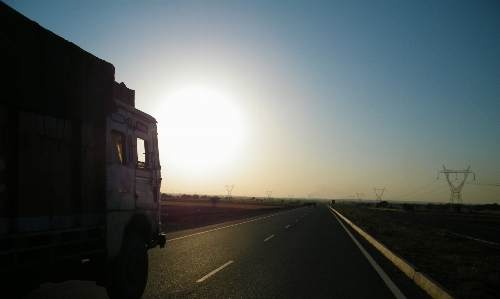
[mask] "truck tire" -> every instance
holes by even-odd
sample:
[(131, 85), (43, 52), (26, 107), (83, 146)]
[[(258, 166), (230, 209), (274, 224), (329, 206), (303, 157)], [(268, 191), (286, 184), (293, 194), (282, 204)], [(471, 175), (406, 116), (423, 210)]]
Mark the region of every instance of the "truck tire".
[(129, 234), (126, 238), (113, 271), (111, 281), (106, 288), (108, 296), (112, 299), (137, 299), (141, 298), (147, 283), (148, 273), (148, 256), (146, 246), (141, 237), (136, 234)]

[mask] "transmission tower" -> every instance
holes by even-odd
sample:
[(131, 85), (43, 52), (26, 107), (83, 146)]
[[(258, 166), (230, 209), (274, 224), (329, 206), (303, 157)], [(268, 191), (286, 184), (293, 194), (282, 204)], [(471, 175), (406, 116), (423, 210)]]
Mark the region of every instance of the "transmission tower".
[(362, 197), (365, 195), (363, 194), (362, 194), (356, 193), (357, 199), (358, 197), (358, 201), (360, 204)]
[(377, 198), (376, 200), (377, 202), (381, 202), (382, 194), (383, 196), (384, 191), (386, 191), (385, 188), (381, 189), (374, 188), (375, 193)]
[(271, 198), (271, 195), (273, 191), (266, 191), (266, 192), (268, 196), (268, 200), (272, 199)]
[(233, 185), (226, 185), (226, 190), (228, 191), (228, 195), (227, 199), (229, 200), (232, 199), (231, 194), (232, 191), (234, 187), (234, 183)]
[[(443, 171), (438, 172), (438, 180), (439, 178), (439, 173), (444, 173), (445, 175), (451, 191), (450, 204), (457, 203), (457, 204), (461, 204), (462, 203), (461, 192), (467, 178), (470, 173), (474, 174), (474, 181), (475, 179), (475, 173), (471, 171), (470, 170), (470, 166), (465, 170), (460, 170), (458, 171), (446, 169), (444, 165), (443, 166)], [(463, 180), (456, 188), (452, 183), (449, 178), (449, 173), (453, 173), (456, 175), (456, 179), (458, 179), (458, 174), (463, 172), (464, 176)]]

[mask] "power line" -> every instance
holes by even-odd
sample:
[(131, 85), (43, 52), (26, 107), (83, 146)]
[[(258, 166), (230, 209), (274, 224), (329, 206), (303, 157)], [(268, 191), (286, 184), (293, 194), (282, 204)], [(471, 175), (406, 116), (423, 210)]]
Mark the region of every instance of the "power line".
[[(420, 197), (422, 197), (428, 194), (434, 193), (433, 192), (443, 188), (447, 186), (448, 185), (443, 185), (439, 187), (428, 192), (411, 198), (409, 198), (406, 200), (416, 199)], [(439, 194), (434, 195), (436, 196), (446, 193), (447, 193), (447, 191)]]
[[(437, 181), (438, 180), (434, 180), (432, 181), (428, 184), (418, 189), (417, 190), (407, 194), (399, 198), (403, 199), (403, 198), (415, 193), (429, 186)], [(438, 179), (439, 181), (439, 178)]]
[(472, 181), (466, 182), (466, 184), (471, 185), (488, 186), (500, 186), (500, 183), (491, 182), (476, 180), (477, 181)]

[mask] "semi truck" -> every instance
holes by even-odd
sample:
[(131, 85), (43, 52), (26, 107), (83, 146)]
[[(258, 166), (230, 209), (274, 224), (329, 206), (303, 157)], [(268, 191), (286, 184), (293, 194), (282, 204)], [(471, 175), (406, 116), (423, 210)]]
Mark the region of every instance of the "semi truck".
[(160, 205), (161, 170), (159, 157), (157, 123), (154, 117), (135, 108), (135, 91), (115, 81), (115, 70), (112, 64), (98, 58), (28, 19), (0, 1), (0, 277), (0, 297), (4, 298), (25, 293), (46, 282), (60, 282), (71, 279), (95, 281), (97, 285), (105, 287), (109, 298), (141, 298), (146, 285), (148, 272), (148, 249), (165, 246), (166, 239), (160, 228)]

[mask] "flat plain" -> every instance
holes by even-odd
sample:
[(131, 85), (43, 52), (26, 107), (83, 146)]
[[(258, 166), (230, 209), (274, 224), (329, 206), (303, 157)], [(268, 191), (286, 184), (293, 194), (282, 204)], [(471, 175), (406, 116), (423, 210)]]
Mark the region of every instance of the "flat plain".
[(195, 228), (197, 227), (215, 224), (259, 215), (297, 207), (301, 205), (294, 203), (268, 202), (254, 201), (224, 201), (217, 202), (215, 206), (207, 200), (170, 200), (161, 202), (162, 206), (161, 219), (163, 232), (169, 232)]
[[(474, 229), (479, 231), (498, 227), (500, 220), (500, 214), (484, 212), (473, 215), (451, 211), (432, 212), (424, 211), (411, 213), (406, 211), (396, 210), (379, 210), (363, 208), (350, 205), (332, 205), (332, 207), (370, 235), (443, 286), (456, 298), (500, 298), (500, 245), (495, 243), (482, 241), (448, 229), (434, 228), (415, 220), (415, 216), (442, 220), (454, 223), (468, 223)], [(401, 216), (405, 214), (412, 217), (392, 217), (396, 213)]]

